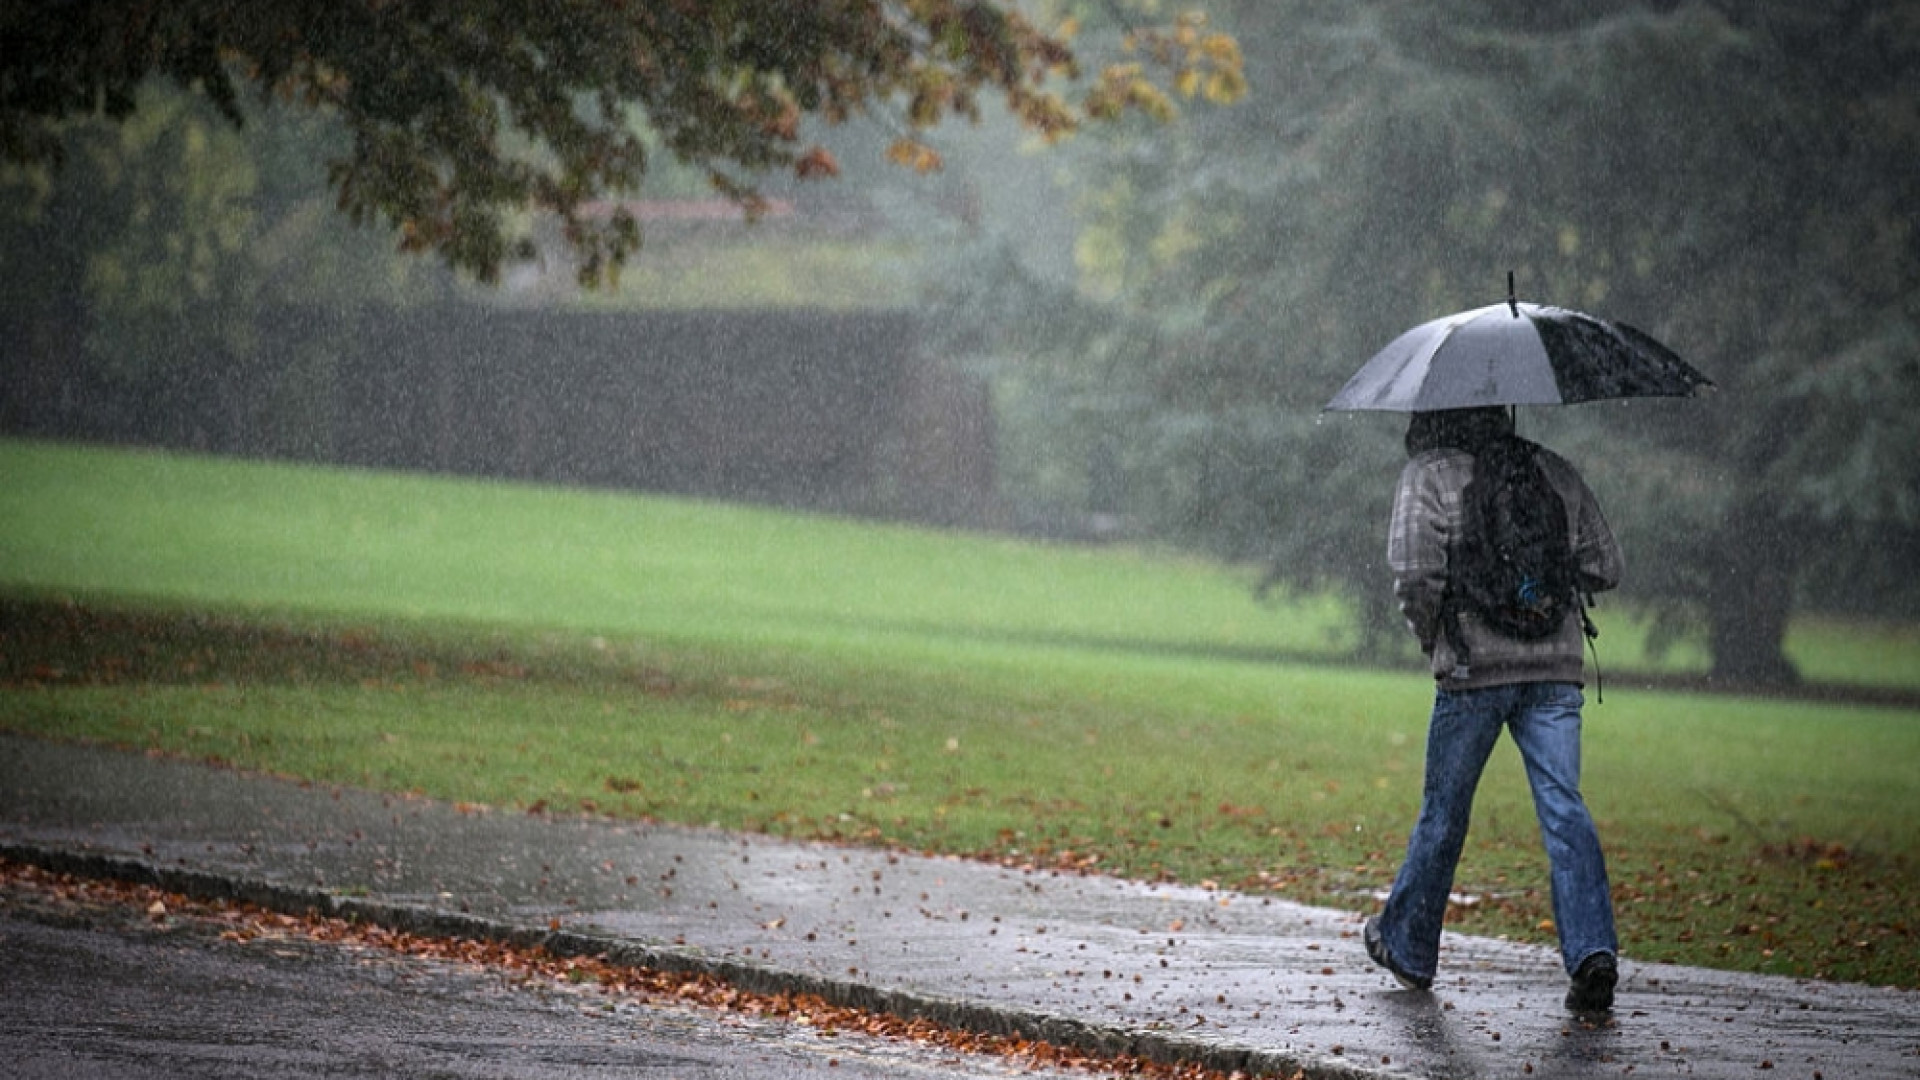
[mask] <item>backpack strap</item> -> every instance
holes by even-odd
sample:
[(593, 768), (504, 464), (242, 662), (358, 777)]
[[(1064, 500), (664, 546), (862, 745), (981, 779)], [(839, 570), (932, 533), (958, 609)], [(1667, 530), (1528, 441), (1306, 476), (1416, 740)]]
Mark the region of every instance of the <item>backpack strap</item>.
[(1581, 621), (1583, 637), (1593, 660), (1594, 668), (1595, 700), (1596, 704), (1604, 704), (1604, 694), (1603, 675), (1597, 648), (1598, 628), (1590, 617), (1589, 610), (1594, 604), (1593, 592), (1583, 588), (1575, 590), (1576, 600)]
[(1454, 654), (1454, 666), (1448, 677), (1458, 680), (1469, 678), (1471, 661), (1471, 650), (1460, 624), (1460, 613), (1462, 605), (1450, 588), (1442, 600), (1440, 611), (1440, 623), (1444, 637)]

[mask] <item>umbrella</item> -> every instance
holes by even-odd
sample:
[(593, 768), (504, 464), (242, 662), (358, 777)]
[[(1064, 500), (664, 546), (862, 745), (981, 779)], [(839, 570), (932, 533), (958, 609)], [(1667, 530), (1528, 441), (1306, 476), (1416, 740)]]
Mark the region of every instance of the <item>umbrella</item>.
[(1614, 398), (1689, 395), (1713, 383), (1654, 338), (1630, 326), (1562, 308), (1515, 301), (1510, 294), (1508, 301), (1435, 319), (1405, 332), (1370, 359), (1327, 404), (1326, 410), (1416, 412), (1499, 405), (1564, 404)]

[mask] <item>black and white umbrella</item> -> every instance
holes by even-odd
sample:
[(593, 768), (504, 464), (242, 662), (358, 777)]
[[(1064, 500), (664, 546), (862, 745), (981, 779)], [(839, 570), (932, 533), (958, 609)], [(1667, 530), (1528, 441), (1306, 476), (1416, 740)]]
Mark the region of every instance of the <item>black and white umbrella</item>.
[(1692, 395), (1712, 382), (1651, 336), (1630, 326), (1562, 308), (1515, 301), (1508, 301), (1435, 319), (1405, 332), (1372, 357), (1326, 405), (1326, 410), (1420, 412), (1488, 406), (1563, 404), (1618, 398)]

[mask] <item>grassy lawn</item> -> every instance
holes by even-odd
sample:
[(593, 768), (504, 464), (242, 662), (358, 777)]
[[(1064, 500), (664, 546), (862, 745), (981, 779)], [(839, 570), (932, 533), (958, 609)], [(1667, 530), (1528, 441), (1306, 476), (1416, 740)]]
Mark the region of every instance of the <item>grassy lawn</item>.
[[(678, 500), (0, 442), (0, 729), (216, 758), (242, 767), (493, 805), (638, 816), (1227, 885), (1360, 910), (1389, 882), (1417, 802), (1428, 687), (1415, 668), (1378, 672), (1339, 665), (1344, 613), (1325, 599), (1256, 606), (1241, 574), (1153, 552), (1056, 547)], [(1588, 708), (1586, 787), (1611, 858), (1624, 940), (1634, 957), (1912, 986), (1920, 982), (1910, 900), (1918, 881), (1920, 712), (1652, 692), (1634, 687), (1630, 623), (1606, 610), (1607, 703)], [(1516, 755), (1503, 745), (1483, 787), (1459, 887), (1475, 900), (1454, 912), (1459, 930), (1551, 941), (1543, 860)], [(1794, 626), (1794, 654), (1829, 677), (1900, 686), (1920, 667), (1920, 644), (1909, 629), (1808, 622)]]

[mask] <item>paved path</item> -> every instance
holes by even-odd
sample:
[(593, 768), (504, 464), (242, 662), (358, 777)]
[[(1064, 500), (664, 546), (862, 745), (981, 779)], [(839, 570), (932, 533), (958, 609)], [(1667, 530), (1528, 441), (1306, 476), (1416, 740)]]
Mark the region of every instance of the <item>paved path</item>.
[(1404, 992), (1363, 956), (1357, 916), (1261, 898), (673, 828), (467, 809), (421, 800), (298, 784), (148, 757), (0, 736), (0, 855), (95, 873), (162, 876), (169, 887), (353, 913), (430, 931), (512, 934), (639, 963), (716, 970), (755, 988), (811, 990), (845, 1003), (1072, 1043), (1280, 1073), (1303, 1067), (1315, 1076), (1512, 1077), (1920, 1077), (1920, 994), (1625, 961), (1614, 1019), (1597, 1027), (1570, 1019), (1560, 1008), (1566, 980), (1550, 950), (1450, 935), (1433, 993)]

